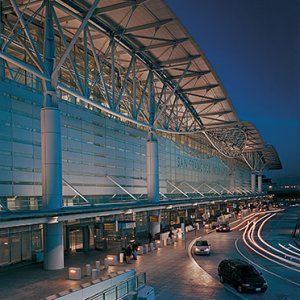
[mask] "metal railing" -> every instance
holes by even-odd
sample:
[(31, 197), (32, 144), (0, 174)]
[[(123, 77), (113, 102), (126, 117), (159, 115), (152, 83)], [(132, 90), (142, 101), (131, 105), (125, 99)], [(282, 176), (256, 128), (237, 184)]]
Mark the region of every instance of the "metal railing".
[(146, 285), (146, 273), (142, 273), (136, 274), (136, 275), (125, 280), (109, 288), (86, 299), (87, 300), (117, 300), (122, 299), (131, 292), (133, 291), (137, 291), (142, 287)]

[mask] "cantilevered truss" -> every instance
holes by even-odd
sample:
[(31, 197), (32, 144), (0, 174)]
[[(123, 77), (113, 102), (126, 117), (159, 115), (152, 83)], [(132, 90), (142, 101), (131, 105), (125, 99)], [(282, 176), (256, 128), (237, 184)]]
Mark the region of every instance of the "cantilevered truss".
[[(76, 1), (62, 0), (5, 0), (0, 2), (1, 8), (0, 46), (1, 70), (10, 78), (17, 80), (26, 73), (41, 81), (48, 94), (50, 86), (59, 91), (62, 98), (66, 100), (74, 100), (89, 107), (93, 107), (105, 114), (150, 130), (160, 131), (178, 134), (204, 134), (216, 149), (227, 157), (242, 157), (243, 153), (260, 150), (262, 142), (250, 123), (240, 123), (222, 84), (196, 43), (162, 0), (130, 0), (126, 1), (114, 0)], [(54, 48), (56, 59), (48, 58), (47, 53), (49, 45)]]

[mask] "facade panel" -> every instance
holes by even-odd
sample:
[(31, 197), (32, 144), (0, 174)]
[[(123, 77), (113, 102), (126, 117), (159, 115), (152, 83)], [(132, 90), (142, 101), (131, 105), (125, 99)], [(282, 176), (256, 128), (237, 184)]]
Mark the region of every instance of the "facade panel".
[[(117, 120), (106, 117), (83, 107), (67, 101), (62, 101), (58, 103), (61, 110), (63, 178), (85, 196), (92, 195), (125, 194), (120, 188), (109, 180), (106, 176), (111, 176), (117, 182), (126, 188), (131, 194), (146, 194), (146, 149), (147, 133), (137, 128), (130, 127)], [(0, 196), (6, 197), (17, 196), (41, 196), (41, 181), (40, 112), (43, 94), (33, 93), (27, 89), (12, 82), (1, 82), (0, 86), (3, 100), (0, 106), (1, 112), (0, 129), (0, 143), (1, 147), (0, 170), (6, 175), (1, 177), (1, 185)], [(205, 192), (204, 182), (212, 187), (222, 185), (229, 188), (230, 182), (230, 175), (233, 162), (222, 157), (205, 142), (202, 144), (186, 138), (177, 139), (173, 137), (159, 136), (159, 157), (160, 189), (162, 193), (178, 193), (169, 182), (177, 186), (181, 186), (186, 192), (192, 192), (185, 182), (196, 188), (200, 186)], [(235, 172), (234, 185), (249, 188), (250, 172), (243, 163), (235, 162)], [(64, 196), (75, 196), (74, 192), (71, 188), (64, 186), (63, 190)]]

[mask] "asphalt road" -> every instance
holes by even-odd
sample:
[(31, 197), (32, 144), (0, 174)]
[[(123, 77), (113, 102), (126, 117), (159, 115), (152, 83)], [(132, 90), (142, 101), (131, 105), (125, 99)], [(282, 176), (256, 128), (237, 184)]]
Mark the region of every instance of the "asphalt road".
[[(263, 275), (268, 284), (268, 289), (264, 294), (260, 293), (254, 294), (242, 294), (240, 298), (248, 299), (293, 300), (300, 299), (300, 270), (298, 272), (279, 265), (264, 258), (255, 253), (246, 246), (242, 240), (242, 232), (238, 231), (234, 231), (227, 233), (211, 233), (202, 239), (207, 239), (212, 246), (210, 256), (194, 256), (194, 258), (199, 265), (203, 269), (218, 280), (217, 268), (220, 261), (230, 258), (249, 259)], [(291, 230), (295, 224), (298, 215), (300, 217), (300, 207), (294, 207), (288, 209), (284, 212), (277, 215), (268, 222), (262, 232), (262, 236), (273, 245), (278, 247), (278, 242), (285, 243), (291, 242), (290, 235)], [(233, 288), (226, 284), (227, 288), (234, 290)]]

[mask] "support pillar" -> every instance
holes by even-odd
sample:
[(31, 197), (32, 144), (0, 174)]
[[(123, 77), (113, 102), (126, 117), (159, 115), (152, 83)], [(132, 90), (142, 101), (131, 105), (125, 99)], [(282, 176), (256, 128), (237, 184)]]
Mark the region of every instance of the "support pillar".
[(63, 230), (63, 223), (45, 224), (44, 233), (44, 268), (47, 270), (55, 270), (60, 269), (64, 267), (64, 261)]
[(146, 153), (147, 175), (147, 189), (148, 199), (153, 202), (159, 202), (159, 170), (158, 149), (158, 143), (157, 138), (154, 132), (149, 132), (148, 137), (146, 149)]
[[(59, 209), (63, 206), (62, 195), (62, 160), (60, 114), (57, 102), (57, 96), (56, 92), (57, 78), (55, 78), (50, 82), (43, 82), (44, 92), (44, 98), (43, 107), (41, 110), (41, 142), (42, 164), (42, 189), (43, 205), (44, 209), (53, 210)], [(47, 270), (55, 270), (64, 268), (64, 254), (63, 231), (63, 223), (58, 223), (57, 219), (53, 218), (44, 227), (44, 268)], [(54, 29), (52, 11), (52, 1), (46, 0), (45, 3), (44, 50), (44, 67), (47, 72), (51, 76), (54, 68), (55, 52)]]
[(62, 207), (62, 170), (61, 147), (61, 139), (60, 116), (60, 112), (58, 108), (52, 107), (46, 107), (41, 109), (41, 135), (42, 157), (42, 186), (43, 204), (44, 208), (49, 209), (57, 209)]
[(253, 171), (251, 174), (251, 192), (254, 193), (255, 191), (256, 176), (256, 175)]
[(262, 174), (259, 174), (258, 177), (258, 193), (262, 193)]

